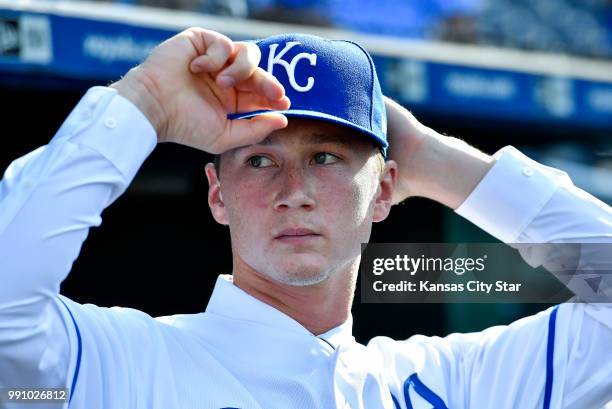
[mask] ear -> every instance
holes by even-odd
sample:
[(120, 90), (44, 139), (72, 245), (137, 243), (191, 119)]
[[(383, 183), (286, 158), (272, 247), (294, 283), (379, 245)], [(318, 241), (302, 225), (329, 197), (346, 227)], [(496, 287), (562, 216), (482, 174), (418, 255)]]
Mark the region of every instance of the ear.
[(213, 163), (206, 163), (205, 170), (206, 176), (209, 184), (208, 193), (208, 204), (214, 219), (220, 224), (224, 225), (228, 225), (226, 210), (223, 200), (220, 182), (216, 169)]
[(391, 160), (385, 161), (385, 166), (382, 175), (380, 176), (378, 190), (374, 205), (373, 222), (379, 222), (386, 219), (391, 209), (392, 205), (393, 192), (396, 186), (398, 170), (396, 161)]

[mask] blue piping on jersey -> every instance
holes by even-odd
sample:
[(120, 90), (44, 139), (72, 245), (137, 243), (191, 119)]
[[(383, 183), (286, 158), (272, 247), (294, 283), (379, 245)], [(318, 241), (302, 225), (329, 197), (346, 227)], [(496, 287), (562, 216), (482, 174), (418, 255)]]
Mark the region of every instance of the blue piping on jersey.
[(409, 393), (410, 386), (412, 386), (417, 393), (428, 402), (433, 405), (433, 409), (448, 409), (446, 405), (442, 399), (437, 395), (433, 391), (423, 384), (416, 373), (414, 373), (408, 377), (404, 383), (404, 393), (406, 405), (408, 409), (413, 409), (412, 402), (411, 404)]
[(77, 353), (77, 357), (74, 376), (72, 381), (71, 388), (69, 392), (70, 396), (69, 397), (69, 405), (72, 400), (80, 368), (81, 359), (82, 351), (82, 341), (80, 331), (75, 319), (71, 311), (64, 301), (60, 298), (58, 298), (66, 308), (71, 318), (75, 328), (77, 339), (77, 344), (78, 348)]
[[(554, 345), (556, 325), (556, 319), (559, 306), (556, 306), (552, 311), (549, 320), (546, 361), (546, 376), (545, 391), (543, 409), (550, 409), (550, 405), (554, 373)], [(425, 385), (421, 381), (416, 373), (408, 377), (404, 383), (404, 392), (407, 409), (413, 409), (409, 394), (410, 385), (417, 393), (431, 404), (433, 405), (433, 409), (448, 409), (443, 400)], [(82, 353), (82, 340), (79, 328), (71, 311), (64, 301), (60, 298), (58, 298), (65, 307), (69, 314), (75, 328), (77, 339), (77, 358), (76, 365), (70, 392), (69, 403), (72, 401), (79, 373)], [(392, 399), (395, 407), (399, 409), (400, 405), (395, 396), (391, 394)]]
[(391, 395), (394, 405), (395, 409), (401, 409), (401, 407), (397, 399), (393, 394), (392, 392)]
[(550, 409), (554, 370), (554, 344), (555, 336), (556, 318), (559, 305), (553, 308), (549, 320), (547, 345), (546, 362), (546, 376), (543, 409)]
[[(556, 306), (552, 311), (549, 320), (547, 344), (546, 363), (546, 376), (545, 391), (543, 409), (550, 409), (554, 370), (554, 345), (556, 325), (556, 319), (559, 306)], [(407, 409), (413, 409), (409, 394), (411, 384), (417, 393), (431, 404), (433, 405), (433, 409), (448, 409), (442, 399), (420, 381), (416, 372), (406, 379), (404, 386), (404, 392)], [(399, 403), (393, 394), (391, 394), (396, 409), (400, 409)]]

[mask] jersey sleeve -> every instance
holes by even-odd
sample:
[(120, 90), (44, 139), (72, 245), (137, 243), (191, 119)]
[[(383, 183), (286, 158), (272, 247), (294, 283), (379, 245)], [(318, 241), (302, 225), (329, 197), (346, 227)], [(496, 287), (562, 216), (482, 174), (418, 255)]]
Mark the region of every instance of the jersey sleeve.
[[(533, 267), (543, 266), (559, 277), (580, 300), (587, 302), (612, 303), (612, 208), (576, 186), (565, 172), (535, 162), (512, 147), (507, 147), (496, 153), (496, 163), (456, 212), (500, 240), (518, 250), (525, 261)], [(612, 313), (608, 311), (594, 317), (612, 327)], [(576, 266), (573, 276), (568, 278), (558, 266), (565, 264)]]
[[(453, 334), (443, 338), (416, 336), (404, 341), (394, 341), (387, 338), (374, 338), (370, 344), (382, 353), (390, 377), (389, 383), (396, 399), (396, 406), (405, 407), (466, 408), (481, 407), (512, 408), (599, 408), (612, 399), (612, 309), (610, 302), (612, 262), (612, 208), (573, 185), (567, 173), (540, 164), (528, 158), (513, 147), (506, 147), (495, 155), (496, 163), (456, 212), (502, 241), (514, 247), (530, 265), (549, 267), (557, 256), (558, 247), (538, 245), (542, 243), (577, 243), (582, 246), (576, 254), (576, 273), (567, 285), (579, 299), (605, 301), (596, 303), (566, 303), (505, 326), (492, 327), (481, 332), (466, 334)], [(588, 283), (595, 275), (599, 285), (594, 287)], [(587, 270), (594, 265), (599, 268)]]
[(74, 326), (74, 330), (68, 333), (69, 344), (77, 347), (70, 370), (70, 409), (100, 409), (147, 408), (155, 409), (181, 407), (176, 397), (177, 384), (174, 379), (174, 368), (183, 363), (178, 360), (173, 360), (171, 355), (166, 351), (180, 349), (183, 344), (175, 339), (182, 336), (169, 326), (141, 311), (135, 309), (116, 307), (109, 308), (88, 304), (80, 304), (60, 295), (59, 300)]
[(414, 336), (404, 341), (397, 341), (384, 337), (374, 338), (368, 345), (382, 354), (390, 389), (399, 408), (477, 408), (494, 407), (499, 409), (600, 408), (611, 399), (612, 355), (609, 346), (612, 341), (612, 334), (604, 324), (585, 313), (586, 304), (563, 304), (505, 326), (492, 327), (480, 332), (465, 334), (452, 334), (446, 337)]
[(0, 300), (0, 374), (12, 374), (0, 377), (0, 387), (72, 387), (80, 347), (75, 337), (78, 330), (65, 302), (59, 298), (59, 286), (69, 272), (91, 227), (100, 225), (102, 211), (108, 206), (126, 189), (144, 160), (156, 145), (155, 131), (140, 111), (112, 88), (95, 87), (88, 91), (63, 124), (50, 143), (16, 160), (8, 167), (0, 184)]
[[(496, 154), (496, 164), (456, 212), (519, 251), (527, 263), (534, 267), (543, 266), (565, 283), (576, 296), (574, 302), (557, 307), (543, 316), (536, 333), (546, 327), (546, 378), (543, 407), (586, 407), (593, 408), (600, 407), (612, 399), (612, 313), (612, 208), (574, 185), (566, 172), (536, 163), (512, 147), (506, 147)], [(560, 267), (571, 264), (570, 276)], [(508, 339), (513, 338), (512, 329), (506, 329)], [(531, 370), (526, 367), (522, 372), (527, 374)], [(520, 344), (520, 337), (516, 337), (516, 343)]]

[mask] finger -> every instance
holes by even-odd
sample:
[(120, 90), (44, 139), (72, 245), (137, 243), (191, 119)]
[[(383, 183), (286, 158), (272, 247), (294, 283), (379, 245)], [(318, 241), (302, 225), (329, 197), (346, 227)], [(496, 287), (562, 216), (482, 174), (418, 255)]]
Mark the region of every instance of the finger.
[(236, 107), (236, 112), (248, 112), (262, 110), (287, 110), (290, 106), (290, 102), (289, 98), (285, 96), (278, 100), (270, 100), (263, 96), (257, 94), (245, 92), (239, 92)]
[(247, 91), (265, 96), (268, 100), (277, 100), (282, 99), (285, 95), (285, 90), (282, 84), (272, 75), (266, 71), (258, 67), (248, 79), (237, 86), (237, 89)]
[(197, 30), (193, 29), (188, 37), (199, 55), (191, 61), (190, 67), (193, 73), (205, 72), (213, 72), (222, 69), (234, 52), (234, 44), (231, 39), (221, 34), (212, 31), (204, 30)]
[(285, 96), (279, 100), (273, 101), (268, 100), (268, 104), (269, 103), (271, 108), (273, 109), (280, 110), (287, 110), (290, 108), (291, 102), (290, 104), (290, 99)]
[(234, 45), (234, 51), (233, 60), (229, 66), (228, 66), (219, 73), (216, 80), (218, 85), (222, 87), (230, 87), (240, 83), (248, 79), (257, 70), (261, 55), (259, 48), (254, 43), (236, 42)]
[(221, 152), (241, 146), (251, 145), (259, 142), (266, 138), (273, 131), (286, 127), (288, 123), (287, 119), (284, 115), (276, 113), (266, 113), (250, 119), (241, 119), (231, 121), (227, 133), (221, 138), (220, 138), (216, 147)]

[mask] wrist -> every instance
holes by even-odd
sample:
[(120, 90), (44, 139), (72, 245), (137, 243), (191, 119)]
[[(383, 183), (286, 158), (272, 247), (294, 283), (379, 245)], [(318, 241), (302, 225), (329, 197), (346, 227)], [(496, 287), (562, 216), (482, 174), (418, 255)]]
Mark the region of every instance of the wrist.
[(116, 89), (118, 94), (130, 101), (144, 114), (156, 131), (158, 142), (163, 142), (163, 137), (167, 125), (167, 118), (163, 106), (159, 101), (155, 94), (156, 87), (153, 81), (146, 75), (137, 67), (132, 69), (120, 80), (110, 85), (110, 87)]
[(415, 154), (412, 168), (408, 176), (412, 195), (423, 197), (439, 202), (453, 209), (458, 208), (483, 178), (493, 164), (493, 158), (459, 139), (442, 135), (430, 129), (423, 135), (423, 141)]
[(445, 156), (447, 147), (442, 141), (443, 136), (437, 134), (434, 130), (428, 129), (429, 132), (422, 130), (416, 135), (415, 142), (412, 147), (412, 152), (408, 153), (410, 160), (403, 179), (404, 189), (407, 193), (407, 197), (419, 197), (432, 198), (433, 194), (436, 170), (435, 170), (441, 158)]

